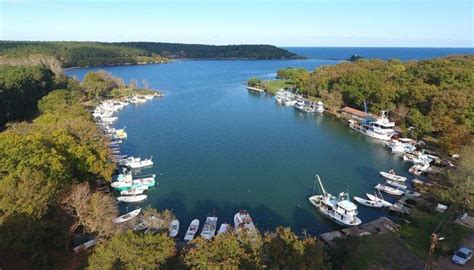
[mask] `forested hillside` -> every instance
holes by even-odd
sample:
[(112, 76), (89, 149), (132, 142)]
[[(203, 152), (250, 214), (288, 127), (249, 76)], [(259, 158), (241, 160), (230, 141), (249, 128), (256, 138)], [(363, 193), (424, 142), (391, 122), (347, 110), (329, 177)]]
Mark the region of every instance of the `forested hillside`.
[(291, 80), (296, 84), (300, 92), (306, 95), (321, 98), (325, 104), (337, 109), (343, 106), (349, 106), (364, 110), (364, 101), (366, 101), (369, 111), (378, 116), (380, 110), (388, 110), (392, 119), (396, 120), (398, 125), (404, 128), (414, 127), (415, 136), (420, 137), (427, 134), (433, 135), (440, 138), (440, 143), (448, 149), (454, 149), (469, 141), (471, 134), (474, 130), (474, 56), (453, 56), (449, 57), (429, 60), (404, 62), (397, 60), (384, 61), (380, 60), (367, 60), (361, 59), (354, 62), (346, 62), (335, 65), (322, 67), (310, 72), (300, 69), (290, 69), (278, 71), (278, 77)]
[(171, 43), (139, 42), (108, 43), (94, 42), (40, 42), (18, 41), (0, 41), (0, 63), (12, 63), (13, 60), (18, 59), (18, 60), (37, 55), (53, 56), (61, 62), (63, 67), (103, 66), (108, 65), (128, 64), (151, 63), (160, 63), (168, 61), (167, 58), (192, 58), (196, 59), (200, 58), (213, 59), (292, 59), (300, 57), (284, 49), (269, 45), (235, 45), (221, 46)]

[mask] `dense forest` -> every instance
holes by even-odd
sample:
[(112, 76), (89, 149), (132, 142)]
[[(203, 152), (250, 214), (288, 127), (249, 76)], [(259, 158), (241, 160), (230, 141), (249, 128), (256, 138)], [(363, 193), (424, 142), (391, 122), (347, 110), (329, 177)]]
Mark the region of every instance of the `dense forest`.
[(166, 62), (168, 58), (184, 58), (229, 59), (294, 59), (300, 56), (283, 49), (269, 45), (231, 45), (223, 46), (169, 43), (141, 42), (118, 42), (114, 43), (92, 42), (41, 42), (19, 41), (0, 41), (0, 63), (16, 63), (15, 60), (22, 59), (37, 55), (51, 56), (60, 61), (63, 67), (103, 66), (108, 65), (128, 64), (151, 63), (159, 63)]
[(344, 106), (349, 106), (363, 110), (365, 100), (370, 112), (375, 115), (379, 114), (380, 110), (388, 110), (392, 119), (407, 132), (407, 127), (413, 127), (414, 137), (420, 138), (425, 135), (432, 135), (438, 138), (441, 145), (448, 150), (453, 150), (470, 141), (471, 135), (474, 130), (474, 56), (453, 56), (449, 57), (429, 60), (404, 62), (397, 60), (384, 61), (359, 59), (353, 62), (344, 62), (336, 65), (324, 66), (309, 72), (305, 70), (293, 68), (279, 70), (277, 74), (279, 78), (292, 80), (302, 94), (319, 98), (331, 108), (336, 110)]

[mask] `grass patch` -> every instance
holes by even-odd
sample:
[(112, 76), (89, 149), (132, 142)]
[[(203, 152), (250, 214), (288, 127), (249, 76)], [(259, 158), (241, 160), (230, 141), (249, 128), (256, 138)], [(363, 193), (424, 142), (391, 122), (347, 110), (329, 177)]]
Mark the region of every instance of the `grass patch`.
[[(444, 214), (435, 211), (429, 212), (419, 210), (415, 208), (408, 220), (412, 223), (403, 225), (397, 234), (406, 246), (414, 253), (421, 258), (425, 258), (428, 252), (431, 241), (431, 235), (443, 218)], [(453, 222), (454, 221), (449, 220), (444, 223), (440, 235), (446, 239), (440, 241), (435, 252), (435, 256), (437, 257), (441, 255), (450, 255), (460, 244), (465, 237), (470, 233), (469, 229)]]
[(276, 79), (278, 80), (266, 80), (262, 82), (263, 86), (268, 93), (274, 94), (279, 90), (283, 88), (285, 88), (294, 87), (294, 83), (290, 80), (282, 80)]

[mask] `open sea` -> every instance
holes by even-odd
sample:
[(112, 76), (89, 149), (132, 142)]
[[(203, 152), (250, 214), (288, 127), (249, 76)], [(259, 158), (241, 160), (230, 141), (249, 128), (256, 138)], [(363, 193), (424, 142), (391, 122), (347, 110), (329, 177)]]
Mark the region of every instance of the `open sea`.
[[(122, 153), (145, 158), (152, 156), (155, 166), (142, 171), (141, 174), (156, 173), (159, 184), (148, 192), (148, 199), (141, 204), (120, 204), (123, 212), (150, 205), (160, 210), (171, 209), (181, 222), (179, 239), (183, 237), (186, 229), (192, 219), (198, 218), (203, 224), (207, 215), (214, 212), (218, 217), (219, 224), (223, 222), (233, 224), (233, 215), (241, 209), (247, 209), (260, 230), (270, 230), (280, 225), (291, 226), (297, 233), (306, 230), (313, 235), (339, 228), (316, 211), (308, 201), (308, 197), (319, 190), (314, 188), (315, 174), (319, 174), (327, 191), (335, 195), (346, 190), (353, 196), (364, 197), (366, 192), (373, 193), (375, 184), (384, 182), (379, 173), (393, 168), (398, 173), (413, 179), (408, 173), (409, 164), (387, 151), (384, 144), (352, 131), (343, 123), (329, 115), (306, 115), (290, 107), (283, 107), (276, 104), (273, 97), (248, 91), (243, 83), (251, 77), (274, 78), (277, 70), (288, 66), (305, 68), (311, 70), (323, 65), (332, 65), (338, 63), (335, 59), (347, 59), (354, 53), (369, 58), (425, 59), (454, 54), (465, 53), (474, 54), (474, 49), (390, 48), (288, 48), (311, 59), (302, 60), (178, 60), (168, 64), (161, 64), (72, 69), (67, 71), (67, 75), (82, 78), (88, 71), (105, 70), (128, 81), (134, 79), (140, 82), (145, 79), (152, 88), (164, 92), (165, 96), (139, 105), (131, 104), (118, 113), (119, 121), (114, 125), (119, 128), (126, 127), (128, 137), (122, 145)], [(390, 214), (380, 210), (359, 206), (359, 217), (365, 222)], [(385, 195), (390, 200), (396, 200), (389, 195)]]

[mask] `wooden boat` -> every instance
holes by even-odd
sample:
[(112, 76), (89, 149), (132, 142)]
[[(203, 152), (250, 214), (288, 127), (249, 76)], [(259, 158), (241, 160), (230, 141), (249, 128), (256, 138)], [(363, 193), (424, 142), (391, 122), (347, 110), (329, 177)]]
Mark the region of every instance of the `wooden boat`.
[(91, 247), (97, 244), (97, 243), (95, 239), (93, 239), (73, 248), (74, 253), (78, 253), (84, 250), (86, 250)]
[(173, 238), (176, 237), (179, 231), (179, 220), (176, 219), (174, 220), (170, 223), (169, 230), (169, 236)]
[(113, 218), (113, 222), (119, 224), (117, 223), (122, 223), (127, 221), (130, 220), (135, 217), (140, 213), (141, 209), (141, 208), (134, 210), (128, 213), (118, 217), (114, 219)]
[(144, 191), (148, 189), (148, 186), (143, 186), (138, 188), (126, 190), (121, 191), (120, 194), (126, 196), (140, 195), (143, 194)]
[(380, 174), (384, 177), (390, 180), (398, 181), (402, 182), (406, 181), (407, 178), (402, 176), (396, 175), (394, 171), (392, 170), (388, 171), (390, 172), (382, 172), (381, 170)]
[(407, 188), (407, 186), (402, 184), (395, 181), (393, 181), (387, 180), (386, 183), (393, 187), (403, 190), (406, 190)]
[(213, 216), (211, 217), (207, 217), (204, 225), (201, 232), (201, 237), (208, 240), (212, 238), (215, 235), (217, 227), (217, 217)]
[(380, 207), (384, 206), (382, 202), (378, 201), (367, 200), (359, 197), (353, 196), (355, 197), (353, 197), (356, 202), (365, 206), (377, 208), (382, 208)]
[(219, 229), (217, 235), (218, 233), (218, 235), (227, 233), (230, 227), (230, 225), (226, 223), (224, 223), (220, 225)]
[(399, 189), (388, 186), (381, 184), (377, 184), (375, 187), (376, 190), (382, 191), (389, 194), (398, 196), (403, 194), (404, 191), (403, 191)]
[(185, 241), (190, 241), (194, 239), (195, 234), (196, 234), (199, 227), (199, 223), (200, 223), (198, 219), (194, 219), (191, 223), (187, 230), (186, 234), (184, 238)]
[(389, 207), (393, 204), (383, 199), (383, 197), (380, 193), (377, 197), (376, 192), (375, 195), (370, 194), (366, 193), (366, 196), (372, 201), (374, 201), (382, 203), (384, 207)]
[(118, 201), (123, 202), (139, 202), (145, 200), (147, 197), (147, 195), (135, 195), (133, 196), (122, 196), (117, 198)]

